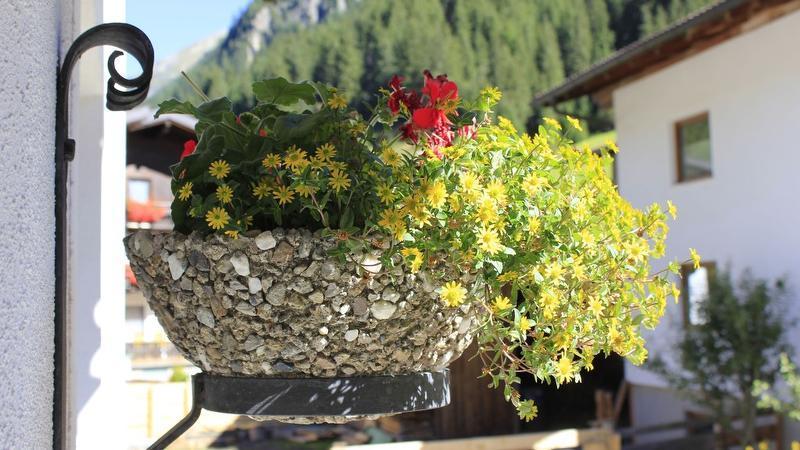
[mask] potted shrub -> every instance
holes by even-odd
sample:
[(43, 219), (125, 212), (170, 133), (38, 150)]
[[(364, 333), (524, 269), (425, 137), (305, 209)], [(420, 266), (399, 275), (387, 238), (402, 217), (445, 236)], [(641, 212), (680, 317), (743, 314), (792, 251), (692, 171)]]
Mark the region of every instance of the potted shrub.
[(208, 373), (260, 377), (320, 377), (411, 373), (445, 368), (477, 337), (479, 353), (492, 386), (500, 386), (525, 419), (536, 415), (536, 406), (515, 391), (519, 373), (527, 372), (540, 380), (562, 383), (577, 379), (598, 352), (616, 352), (639, 364), (647, 357), (639, 328), (656, 326), (668, 295), (678, 295), (664, 272), (651, 276), (649, 259), (663, 256), (667, 214), (657, 205), (639, 211), (621, 198), (602, 166), (616, 149), (612, 143), (599, 154), (573, 147), (568, 129), (581, 126), (569, 116), (564, 124), (548, 118), (533, 136), (518, 132), (510, 122), (491, 113), (502, 94), (495, 88), (483, 89), (475, 100), (464, 101), (452, 80), (426, 72), (422, 91), (406, 88), (396, 76), (366, 116), (349, 108), (343, 93), (320, 83), (291, 83), (280, 77), (253, 84), (257, 106), (236, 116), (228, 99), (208, 100), (199, 105), (172, 100), (162, 103), (157, 114), (176, 113), (196, 116), (198, 142), (189, 144), (180, 162), (173, 167), (173, 233), (138, 231), (124, 241), (134, 272), (151, 306), (172, 341), (185, 356)]

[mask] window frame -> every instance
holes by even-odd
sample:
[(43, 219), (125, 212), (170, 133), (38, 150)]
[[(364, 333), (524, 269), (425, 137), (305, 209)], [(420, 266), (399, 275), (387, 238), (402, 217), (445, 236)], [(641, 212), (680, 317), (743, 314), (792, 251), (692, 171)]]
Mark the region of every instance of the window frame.
[(147, 203), (153, 201), (153, 183), (152, 179), (148, 178), (140, 177), (128, 177), (126, 181), (126, 200), (136, 202), (136, 200), (132, 200), (130, 194), (130, 182), (145, 182), (147, 185), (147, 193), (148, 199), (143, 203)]
[[(696, 270), (692, 262), (681, 264), (680, 274), (681, 272), (681, 293), (682, 313), (683, 325), (685, 329), (695, 325), (690, 323), (689, 316), (691, 307), (689, 293), (689, 282), (688, 278), (690, 274)], [(715, 261), (701, 261), (700, 266), (706, 269), (708, 274), (709, 279), (715, 276), (717, 268)]]
[(707, 111), (676, 121), (673, 126), (674, 138), (674, 144), (675, 150), (677, 183), (681, 183), (711, 178), (713, 175), (713, 167), (708, 174), (687, 177), (684, 172), (683, 161), (683, 142), (681, 138), (681, 129), (686, 126), (706, 121), (709, 127), (709, 147), (711, 147), (711, 125), (709, 112)]

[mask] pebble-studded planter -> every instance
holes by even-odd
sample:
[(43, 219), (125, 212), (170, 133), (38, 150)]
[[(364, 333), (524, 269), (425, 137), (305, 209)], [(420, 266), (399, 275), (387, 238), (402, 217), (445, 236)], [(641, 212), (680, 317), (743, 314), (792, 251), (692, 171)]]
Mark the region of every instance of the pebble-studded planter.
[(322, 377), (372, 375), (392, 375), (443, 369), (460, 356), (471, 341), (476, 322), (468, 305), (453, 309), (442, 304), (435, 291), (445, 280), (434, 280), (424, 272), (415, 274), (405, 273), (400, 265), (386, 272), (374, 256), (351, 258), (345, 264), (327, 255), (328, 250), (335, 246), (334, 238), (303, 230), (276, 229), (232, 239), (216, 235), (205, 237), (168, 232), (139, 231), (126, 237), (125, 246), (139, 286), (170, 339), (187, 359), (210, 374), (258, 377)]

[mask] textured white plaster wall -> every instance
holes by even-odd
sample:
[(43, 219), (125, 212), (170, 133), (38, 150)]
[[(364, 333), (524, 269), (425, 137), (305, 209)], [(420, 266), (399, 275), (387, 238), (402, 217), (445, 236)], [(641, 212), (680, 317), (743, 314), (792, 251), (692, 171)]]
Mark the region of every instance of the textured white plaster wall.
[[(796, 57), (800, 26), (800, 12), (795, 12), (614, 91), (615, 120), (621, 150), (617, 160), (620, 192), (637, 207), (670, 199), (678, 206), (678, 220), (670, 224), (666, 260), (687, 258), (687, 247), (696, 247), (703, 257), (723, 268), (729, 263), (735, 275), (748, 266), (757, 277), (774, 279), (786, 275), (794, 294), (786, 308), (796, 318), (800, 304), (800, 247), (798, 195), (799, 188), (800, 146), (796, 137), (800, 122), (800, 58)], [(676, 184), (674, 122), (702, 112), (709, 112), (713, 174), (711, 178)], [(682, 330), (681, 306), (669, 301), (664, 322), (646, 338), (652, 353), (670, 355)], [(634, 411), (636, 426), (682, 419), (682, 410), (659, 404), (666, 396), (651, 398), (650, 404), (659, 405), (640, 414)], [(627, 364), (625, 378), (636, 384), (653, 387), (665, 385), (653, 373)], [(788, 340), (800, 351), (800, 330), (800, 326), (789, 333)], [(787, 435), (800, 439), (800, 424), (787, 426)]]
[(59, 19), (57, 0), (3, 0), (0, 4), (0, 140), (0, 449), (44, 449), (52, 447), (53, 329), (54, 269), (54, 118)]

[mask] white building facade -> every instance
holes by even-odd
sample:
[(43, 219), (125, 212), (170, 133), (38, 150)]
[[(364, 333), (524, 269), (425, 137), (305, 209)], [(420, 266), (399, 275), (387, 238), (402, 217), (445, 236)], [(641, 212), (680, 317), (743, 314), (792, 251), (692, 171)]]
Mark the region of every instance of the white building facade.
[[(735, 276), (748, 268), (755, 277), (771, 280), (786, 278), (790, 291), (787, 319), (800, 317), (800, 201), (797, 196), (800, 191), (800, 142), (796, 137), (800, 127), (800, 55), (797, 50), (800, 39), (800, 2), (793, 0), (723, 0), (659, 33), (627, 47), (560, 86), (537, 97), (537, 103), (548, 105), (590, 94), (599, 104), (612, 107), (620, 152), (616, 159), (617, 181), (621, 194), (637, 208), (670, 200), (678, 207), (678, 219), (671, 223), (663, 263), (687, 260), (689, 247), (696, 248), (704, 261)], [(625, 376), (630, 386), (630, 413), (634, 428), (685, 421), (687, 412), (699, 409), (680, 399), (657, 374), (626, 362)], [(691, 308), (670, 302), (660, 326), (645, 335), (650, 353), (670, 359), (692, 314)], [(700, 122), (707, 130), (704, 152), (710, 148), (710, 157), (688, 162), (695, 172), (686, 177), (682, 132), (685, 124)], [(800, 423), (784, 422), (784, 438), (800, 440)], [(800, 353), (800, 328), (790, 329), (786, 337)]]
[[(794, 291), (789, 311), (800, 309), (800, 185), (800, 142), (796, 137), (800, 127), (800, 56), (796, 47), (800, 39), (800, 12), (795, 12), (613, 90), (614, 116), (621, 152), (617, 159), (618, 184), (621, 194), (639, 208), (654, 202), (673, 201), (679, 208), (678, 220), (670, 226), (666, 260), (685, 260), (688, 247), (695, 247), (705, 261), (714, 262), (719, 269), (729, 267), (734, 275), (748, 268), (759, 278), (774, 279), (785, 276)], [(701, 179), (678, 182), (675, 124), (687, 118), (708, 113), (712, 175)], [(637, 426), (684, 420), (683, 408), (676, 406), (664, 409), (648, 407), (657, 398), (660, 405), (671, 396), (661, 390), (665, 385), (650, 372), (628, 364), (625, 377), (634, 385), (632, 411)], [(669, 304), (663, 323), (647, 338), (650, 354), (669, 352), (684, 330), (683, 305)], [(789, 332), (788, 342), (800, 343), (800, 329)], [(800, 428), (794, 425), (794, 437), (800, 436)]]

